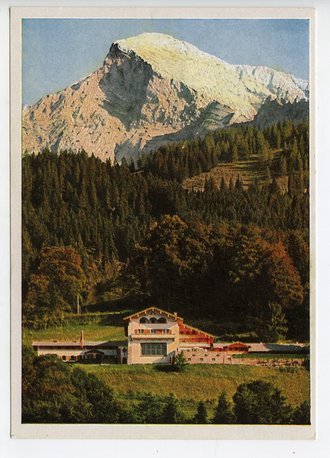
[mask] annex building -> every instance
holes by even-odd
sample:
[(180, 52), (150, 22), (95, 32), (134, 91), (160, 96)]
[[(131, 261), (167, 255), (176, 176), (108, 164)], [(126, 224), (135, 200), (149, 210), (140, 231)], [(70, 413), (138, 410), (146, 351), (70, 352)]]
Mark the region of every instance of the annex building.
[(32, 345), (38, 356), (43, 355), (55, 355), (66, 362), (87, 362), (96, 363), (105, 362), (110, 364), (113, 363), (127, 363), (127, 346), (116, 342), (106, 341), (102, 342), (98, 341), (85, 341), (82, 331), (79, 341), (60, 341), (56, 340), (44, 341), (34, 341)]

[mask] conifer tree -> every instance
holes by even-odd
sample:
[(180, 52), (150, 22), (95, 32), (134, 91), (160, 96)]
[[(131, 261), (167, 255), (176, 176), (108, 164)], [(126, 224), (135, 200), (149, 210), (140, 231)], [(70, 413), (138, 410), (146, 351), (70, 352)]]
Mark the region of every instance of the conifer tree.
[(238, 149), (236, 144), (235, 143), (232, 147), (232, 151), (231, 162), (237, 162), (238, 160)]
[(196, 415), (194, 417), (193, 422), (197, 424), (206, 424), (208, 423), (207, 414), (206, 408), (204, 402), (200, 401), (198, 404)]
[(222, 391), (219, 397), (218, 403), (212, 421), (212, 423), (217, 424), (229, 424), (234, 423), (234, 416), (231, 404), (230, 403), (225, 392), (226, 391)]
[(173, 424), (180, 423), (181, 417), (179, 411), (178, 412), (177, 400), (172, 393), (170, 395), (166, 397), (165, 404), (164, 408), (162, 413), (161, 422), (165, 424)]

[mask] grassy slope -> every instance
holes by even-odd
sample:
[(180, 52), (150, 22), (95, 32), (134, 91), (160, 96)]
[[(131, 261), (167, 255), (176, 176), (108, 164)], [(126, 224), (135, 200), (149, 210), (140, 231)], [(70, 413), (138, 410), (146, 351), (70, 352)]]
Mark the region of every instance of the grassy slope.
[(165, 395), (172, 393), (178, 398), (181, 409), (187, 414), (193, 414), (196, 410), (199, 401), (205, 401), (210, 414), (215, 407), (220, 391), (225, 390), (228, 396), (232, 397), (239, 384), (261, 379), (275, 384), (287, 398), (289, 403), (293, 405), (299, 404), (305, 400), (309, 399), (309, 374), (305, 369), (297, 368), (290, 372), (280, 370), (276, 368), (243, 366), (235, 365), (195, 365), (186, 367), (185, 373), (162, 372), (150, 365), (110, 365), (106, 366), (94, 365), (80, 365), (86, 372), (94, 374), (115, 391), (123, 401), (129, 399), (133, 402), (143, 393), (149, 392), (156, 395)]
[(234, 358), (245, 359), (256, 359), (254, 358), (271, 360), (278, 359), (305, 359), (307, 355), (303, 353), (255, 353), (251, 352), (251, 353), (233, 355)]
[(66, 324), (62, 327), (55, 327), (44, 329), (32, 330), (34, 329), (23, 329), (23, 344), (27, 345), (31, 345), (32, 341), (37, 340), (59, 340), (66, 341), (79, 340), (81, 331), (84, 331), (84, 340), (99, 341), (104, 341), (109, 340), (114, 341), (127, 339), (124, 334), (124, 328), (123, 326), (104, 324), (96, 321), (86, 324), (80, 324), (79, 322)]
[[(253, 160), (240, 161), (233, 163), (220, 163), (207, 172), (185, 179), (182, 186), (186, 189), (202, 190), (204, 189), (205, 179), (213, 178), (216, 186), (219, 187), (221, 182), (222, 176), (227, 184), (227, 186), (231, 177), (234, 184), (238, 175), (243, 182), (243, 186), (247, 187), (255, 182), (256, 178), (261, 184), (266, 182), (266, 164), (260, 165), (258, 159), (251, 159)], [(287, 185), (287, 178), (277, 177), (279, 185), (286, 187)], [(276, 151), (273, 161), (279, 161), (280, 153)]]

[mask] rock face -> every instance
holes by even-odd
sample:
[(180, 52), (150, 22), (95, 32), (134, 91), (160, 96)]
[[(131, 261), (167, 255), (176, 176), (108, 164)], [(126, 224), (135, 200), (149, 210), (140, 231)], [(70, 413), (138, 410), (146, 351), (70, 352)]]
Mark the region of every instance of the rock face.
[(77, 152), (83, 149), (89, 154), (93, 154), (104, 160), (108, 159), (136, 158), (139, 153), (148, 152), (168, 142), (205, 134), (208, 130), (253, 120), (264, 102), (270, 99), (292, 104), (308, 98), (308, 83), (293, 76), (265, 67), (231, 65), (218, 58), (203, 52), (194, 46), (166, 35), (154, 33), (146, 33), (113, 43), (101, 67), (87, 77), (61, 91), (41, 98), (35, 105), (23, 109), (23, 131), (22, 152), (41, 152), (45, 147), (57, 152), (69, 149)]
[(296, 102), (292, 103), (288, 102), (278, 99), (272, 100), (271, 98), (267, 98), (263, 103), (253, 121), (253, 125), (260, 127), (266, 127), (274, 123), (281, 122), (285, 120), (290, 120), (294, 122), (300, 122), (309, 119), (309, 105), (308, 101), (302, 99)]

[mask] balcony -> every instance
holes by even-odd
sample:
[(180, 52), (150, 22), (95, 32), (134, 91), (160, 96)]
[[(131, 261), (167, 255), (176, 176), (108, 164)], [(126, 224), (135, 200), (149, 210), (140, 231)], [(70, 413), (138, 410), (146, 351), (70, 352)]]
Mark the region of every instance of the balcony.
[(129, 336), (133, 339), (173, 339), (175, 338), (175, 334), (172, 330), (168, 329), (135, 329), (131, 335)]

